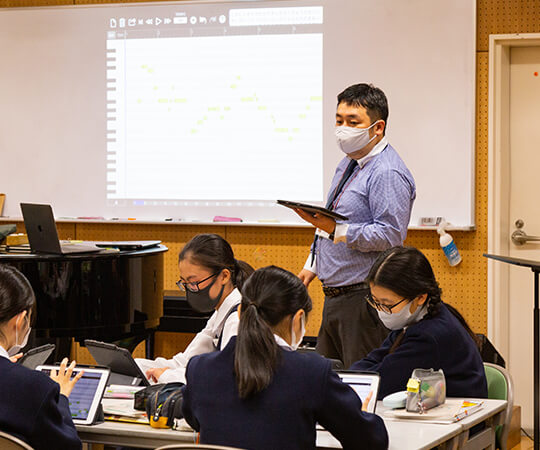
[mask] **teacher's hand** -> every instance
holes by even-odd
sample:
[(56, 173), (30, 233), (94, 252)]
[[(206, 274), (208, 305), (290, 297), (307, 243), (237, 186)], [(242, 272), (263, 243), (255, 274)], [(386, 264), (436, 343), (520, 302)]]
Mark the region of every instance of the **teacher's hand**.
[(308, 287), (308, 286), (314, 278), (315, 278), (316, 274), (306, 269), (302, 269), (298, 276), (305, 286)]
[(325, 215), (316, 213), (315, 216), (300, 209), (294, 209), (295, 212), (304, 220), (310, 223), (316, 227), (330, 234), (335, 230), (336, 223), (335, 220)]

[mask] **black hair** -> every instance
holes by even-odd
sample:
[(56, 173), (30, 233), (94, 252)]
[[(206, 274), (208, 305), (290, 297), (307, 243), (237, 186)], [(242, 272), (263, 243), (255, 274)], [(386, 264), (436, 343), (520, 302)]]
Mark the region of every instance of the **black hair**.
[(350, 86), (338, 95), (337, 99), (338, 105), (342, 103), (356, 107), (363, 106), (366, 110), (368, 115), (372, 122), (379, 120), (384, 120), (385, 124), (385, 132), (388, 118), (388, 104), (386, 96), (382, 90), (370, 84), (361, 83)]
[(25, 311), (30, 315), (31, 311), (35, 309), (35, 296), (32, 288), (27, 278), (18, 270), (14, 267), (9, 265), (0, 265), (0, 324), (4, 324), (17, 315)]
[(300, 279), (292, 273), (284, 269), (274, 266), (268, 266), (255, 271), (246, 282), (242, 290), (241, 312), (235, 351), (234, 367), (240, 398), (246, 398), (263, 390), (270, 384), (275, 370), (280, 360), (280, 351), (274, 337), (273, 327), (277, 325), (285, 318), (294, 314), (301, 309), (305, 310), (306, 315), (312, 310), (312, 303), (306, 288)]
[(216, 234), (199, 234), (191, 239), (184, 247), (179, 254), (179, 261), (189, 258), (194, 263), (208, 269), (213, 273), (217, 273), (227, 268), (231, 273), (231, 277), (234, 286), (240, 289), (243, 285), (246, 279), (253, 273), (254, 269), (247, 263), (243, 261), (236, 260), (232, 249), (229, 243), (223, 238)]
[[(442, 292), (436, 279), (432, 267), (424, 254), (414, 247), (408, 247), (396, 246), (381, 253), (371, 268), (365, 282), (385, 288), (411, 301), (420, 295), (427, 294), (427, 313), (423, 318), (429, 318), (438, 314), (440, 309)], [(449, 310), (458, 320), (472, 338), (474, 342), (478, 342), (475, 335), (461, 314), (453, 307), (446, 305)], [(404, 330), (396, 339), (389, 353), (391, 353), (399, 346), (404, 335)]]

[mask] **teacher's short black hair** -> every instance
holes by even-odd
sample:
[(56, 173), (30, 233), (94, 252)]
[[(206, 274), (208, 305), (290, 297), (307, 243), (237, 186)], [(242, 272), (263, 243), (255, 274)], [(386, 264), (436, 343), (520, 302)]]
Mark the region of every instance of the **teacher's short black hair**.
[(386, 96), (382, 90), (370, 84), (362, 83), (350, 86), (337, 96), (338, 105), (342, 103), (356, 107), (361, 106), (365, 108), (370, 118), (373, 122), (377, 120), (384, 120), (387, 124), (388, 112), (388, 104)]

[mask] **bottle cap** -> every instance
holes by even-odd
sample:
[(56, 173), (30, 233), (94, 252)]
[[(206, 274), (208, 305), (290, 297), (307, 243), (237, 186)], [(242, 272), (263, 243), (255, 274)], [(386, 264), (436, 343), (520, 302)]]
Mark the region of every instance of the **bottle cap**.
[(438, 234), (442, 236), (442, 235), (446, 234), (446, 228), (448, 225), (449, 224), (445, 221), (441, 221), (439, 225), (438, 226), (437, 230)]

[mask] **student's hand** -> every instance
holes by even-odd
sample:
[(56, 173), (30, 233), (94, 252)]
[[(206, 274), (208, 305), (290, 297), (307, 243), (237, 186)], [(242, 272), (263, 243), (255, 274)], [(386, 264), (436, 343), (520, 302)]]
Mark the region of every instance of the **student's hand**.
[(316, 227), (330, 234), (335, 230), (336, 223), (334, 219), (325, 215), (317, 213), (313, 215), (304, 211), (300, 209), (295, 208), (294, 211), (304, 220), (310, 223)]
[(373, 391), (371, 391), (368, 395), (364, 401), (362, 405), (362, 410), (363, 412), (367, 412), (368, 410), (368, 406), (373, 394)]
[(56, 382), (60, 385), (60, 393), (68, 397), (72, 390), (75, 385), (82, 376), (84, 372), (81, 370), (72, 380), (71, 377), (72, 373), (77, 361), (73, 360), (70, 365), (66, 368), (68, 362), (68, 358), (64, 358), (61, 363), (57, 374), (55, 369), (51, 370), (50, 378)]
[(298, 276), (303, 283), (306, 287), (312, 282), (316, 275), (316, 274), (306, 269), (302, 269)]
[(153, 368), (146, 371), (146, 375), (149, 380), (157, 383), (159, 378), (163, 373), (164, 372), (169, 369), (169, 367), (165, 367), (163, 368)]
[(16, 363), (23, 355), (23, 353), (22, 352), (10, 357), (9, 359), (12, 363)]

